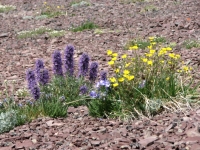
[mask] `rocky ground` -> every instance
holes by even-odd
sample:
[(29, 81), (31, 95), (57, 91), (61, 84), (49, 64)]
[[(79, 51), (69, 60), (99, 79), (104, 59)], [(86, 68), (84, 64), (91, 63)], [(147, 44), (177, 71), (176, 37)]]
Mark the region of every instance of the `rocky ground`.
[[(25, 71), (29, 68), (33, 67), (36, 59), (41, 58), (43, 59), (47, 68), (51, 71), (51, 55), (55, 49), (64, 50), (67, 44), (74, 44), (76, 51), (75, 58), (77, 63), (79, 55), (83, 52), (87, 52), (90, 55), (91, 59), (99, 62), (101, 69), (108, 69), (107, 63), (106, 50), (109, 49), (120, 53), (124, 53), (124, 46), (130, 39), (141, 38), (146, 38), (150, 36), (164, 36), (169, 42), (176, 42), (175, 51), (181, 55), (183, 59), (195, 68), (193, 72), (196, 80), (200, 80), (200, 48), (187, 49), (183, 46), (183, 42), (190, 39), (200, 41), (200, 0), (149, 0), (144, 2), (132, 3), (128, 3), (129, 0), (90, 0), (90, 6), (72, 7), (70, 5), (71, 0), (61, 0), (59, 1), (47, 0), (47, 4), (55, 4), (55, 6), (64, 6), (66, 14), (55, 18), (43, 19), (38, 20), (33, 17), (39, 13), (44, 1), (36, 0), (0, 0), (0, 4), (16, 5), (16, 10), (6, 13), (0, 13), (0, 52), (1, 56), (0, 63), (0, 91), (6, 87), (3, 84), (4, 80), (17, 80), (16, 90), (25, 86)], [(72, 108), (68, 110), (69, 116), (64, 119), (54, 119), (46, 118), (38, 119), (29, 124), (18, 127), (8, 133), (0, 135), (0, 150), (17, 149), (76, 149), (157, 149), (189, 149), (198, 150), (200, 146), (200, 132), (198, 124), (200, 117), (200, 110), (195, 110), (187, 111), (187, 113), (165, 113), (150, 119), (144, 118), (140, 120), (136, 120), (130, 123), (125, 123), (115, 120), (95, 119), (87, 116), (87, 108), (81, 107), (77, 109)], [(66, 30), (65, 36), (57, 38), (52, 38), (46, 34), (41, 35), (33, 38), (21, 39), (17, 38), (17, 33), (21, 31), (34, 29), (41, 26), (45, 26), (55, 30)], [(92, 21), (100, 27), (104, 32), (100, 34), (92, 30), (73, 33), (69, 29), (82, 23), (89, 20)], [(12, 90), (15, 88), (10, 84), (8, 89)]]

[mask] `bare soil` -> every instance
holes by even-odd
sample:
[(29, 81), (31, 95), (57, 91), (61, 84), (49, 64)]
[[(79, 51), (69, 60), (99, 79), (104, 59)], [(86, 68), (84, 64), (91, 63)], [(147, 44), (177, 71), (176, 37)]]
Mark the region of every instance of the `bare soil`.
[[(34, 67), (35, 60), (39, 58), (43, 59), (47, 68), (51, 71), (52, 65), (51, 56), (54, 50), (58, 49), (63, 51), (67, 44), (73, 44), (76, 50), (75, 59), (78, 64), (78, 57), (85, 51), (90, 55), (92, 61), (98, 61), (101, 69), (109, 70), (107, 63), (107, 59), (106, 53), (107, 49), (111, 49), (116, 52), (123, 53), (125, 44), (132, 39), (146, 39), (150, 36), (164, 36), (169, 42), (176, 42), (175, 51), (181, 55), (185, 62), (194, 67), (193, 73), (196, 81), (200, 80), (200, 48), (186, 49), (183, 45), (184, 41), (189, 40), (200, 40), (200, 0), (150, 0), (142, 2), (132, 3), (126, 3), (131, 0), (96, 0), (90, 0), (90, 6), (70, 7), (71, 0), (61, 0), (59, 1), (47, 0), (47, 4), (55, 4), (55, 6), (64, 6), (66, 14), (54, 18), (38, 19), (33, 18), (39, 13), (44, 1), (36, 0), (0, 0), (0, 4), (5, 5), (12, 5), (16, 6), (16, 10), (6, 13), (0, 13), (0, 91), (6, 87), (3, 84), (4, 80), (17, 80), (16, 89), (9, 83), (9, 90), (12, 91), (26, 86), (25, 73), (28, 68)], [(121, 122), (117, 120), (99, 119), (88, 117), (87, 109), (84, 106), (77, 109), (73, 108), (68, 110), (69, 116), (63, 119), (40, 118), (29, 124), (18, 127), (7, 133), (0, 135), (0, 150), (19, 149), (61, 149), (65, 150), (69, 149), (73, 150), (78, 149), (108, 149), (112, 150), (123, 149), (174, 149), (178, 150), (189, 149), (198, 150), (200, 146), (200, 133), (198, 123), (200, 123), (200, 113), (198, 109), (182, 113), (165, 113), (150, 119), (145, 118), (129, 123)], [(56, 30), (66, 30), (65, 36), (56, 38), (51, 38), (47, 33), (36, 37), (21, 39), (17, 38), (17, 33), (26, 30), (31, 30), (43, 26)], [(75, 33), (70, 31), (73, 26), (77, 26), (86, 21), (92, 21), (100, 27), (104, 32), (100, 34), (94, 32), (96, 30), (89, 30)], [(28, 15), (30, 19), (25, 19)]]

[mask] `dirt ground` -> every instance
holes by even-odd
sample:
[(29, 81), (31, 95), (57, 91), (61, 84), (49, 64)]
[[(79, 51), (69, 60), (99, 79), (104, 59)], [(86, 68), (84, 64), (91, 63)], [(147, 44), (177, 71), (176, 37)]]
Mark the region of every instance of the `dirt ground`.
[[(5, 5), (14, 5), (17, 9), (6, 13), (0, 13), (0, 90), (5, 89), (4, 80), (17, 80), (16, 88), (9, 83), (9, 90), (15, 90), (26, 86), (25, 73), (28, 68), (34, 67), (35, 60), (39, 58), (43, 59), (45, 63), (45, 67), (52, 71), (52, 62), (51, 60), (53, 51), (57, 49), (63, 51), (68, 43), (75, 45), (75, 60), (78, 64), (78, 58), (83, 52), (87, 52), (92, 60), (98, 61), (101, 69), (109, 70), (107, 63), (108, 59), (105, 52), (110, 49), (123, 54), (125, 45), (129, 40), (138, 38), (143, 39), (152, 36), (162, 36), (166, 38), (169, 43), (176, 42), (175, 51), (181, 55), (185, 62), (194, 67), (193, 73), (196, 81), (200, 81), (200, 48), (185, 49), (184, 42), (188, 40), (193, 40), (200, 41), (200, 0), (144, 0), (144, 2), (128, 3), (132, 0), (90, 0), (90, 6), (85, 5), (76, 7), (69, 6), (72, 0), (46, 0), (47, 4), (64, 7), (66, 14), (54, 18), (38, 19), (34, 18), (40, 13), (42, 5), (46, 1), (36, 0), (0, 0), (0, 4)], [(144, 118), (130, 123), (124, 123), (117, 120), (99, 119), (88, 117), (87, 109), (84, 106), (77, 109), (73, 108), (68, 110), (69, 116), (64, 119), (52, 119), (48, 118), (38, 119), (29, 124), (18, 127), (8, 133), (0, 135), (0, 150), (19, 149), (61, 149), (65, 150), (69, 149), (73, 150), (78, 149), (108, 149), (112, 150), (123, 149), (174, 149), (178, 150), (189, 149), (198, 150), (200, 146), (200, 136), (198, 123), (200, 123), (200, 112), (198, 109), (184, 113), (177, 113), (173, 114), (167, 113), (157, 116), (151, 119)], [(31, 30), (43, 26), (56, 30), (65, 30), (66, 34), (62, 37), (52, 38), (47, 34), (43, 34), (36, 37), (21, 39), (17, 37), (18, 33), (25, 30)], [(100, 27), (102, 33), (99, 33), (94, 30), (89, 30), (81, 32), (70, 32), (71, 28), (79, 25), (86, 21), (92, 21)]]

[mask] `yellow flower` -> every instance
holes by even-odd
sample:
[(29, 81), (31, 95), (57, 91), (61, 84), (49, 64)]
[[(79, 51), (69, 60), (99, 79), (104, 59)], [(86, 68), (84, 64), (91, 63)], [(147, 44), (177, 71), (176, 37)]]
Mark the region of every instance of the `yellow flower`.
[(152, 49), (152, 45), (151, 45), (147, 47), (149, 48), (148, 49), (152, 50), (150, 49)]
[(116, 82), (116, 78), (114, 77), (108, 79), (113, 83)]
[(149, 60), (147, 58), (143, 58), (142, 60), (143, 62), (147, 62)]
[(186, 72), (188, 72), (189, 68), (190, 67), (184, 66), (181, 68)]
[(122, 72), (126, 75), (127, 75), (131, 72), (129, 70), (125, 70)]
[(180, 57), (180, 55), (176, 54), (178, 55), (175, 55), (174, 59), (179, 59)]
[(134, 76), (133, 75), (129, 75), (128, 77), (127, 75), (127, 78), (129, 81), (134, 79)]
[(164, 63), (164, 60), (163, 60), (161, 61), (160, 62), (160, 63)]
[(168, 64), (172, 64), (171, 60), (170, 62), (169, 60)]
[(117, 69), (115, 71), (116, 73), (120, 73), (118, 72), (121, 70)]
[(181, 73), (183, 71), (181, 70), (177, 70), (178, 73)]
[(45, 6), (47, 3), (48, 2), (44, 2)]
[(168, 51), (171, 51), (173, 49), (170, 47), (166, 47), (167, 52)]
[(115, 62), (111, 60), (111, 61), (108, 62), (109, 65), (114, 65)]
[(175, 58), (175, 54), (173, 53), (169, 53), (168, 56), (172, 58)]
[(123, 55), (122, 56), (123, 59), (127, 58), (127, 55), (125, 54)]
[(125, 66), (125, 68), (129, 66), (130, 66), (131, 63), (126, 63)]
[(112, 50), (107, 50), (107, 55), (111, 55), (113, 53)]
[(171, 78), (167, 77), (166, 80), (167, 81)]
[(155, 45), (156, 43), (157, 42), (152, 42), (151, 45)]
[(152, 57), (154, 55), (150, 53), (148, 54), (147, 52), (146, 56), (148, 57)]
[(150, 54), (154, 54), (155, 52), (155, 50), (150, 50)]
[(128, 48), (131, 50), (137, 50), (138, 48), (138, 46), (136, 45)]
[(118, 85), (118, 83), (114, 83), (113, 86), (113, 87), (117, 87)]
[(123, 82), (124, 80), (124, 78), (122, 77), (118, 79), (119, 82)]
[(117, 57), (119, 55), (117, 53), (113, 53), (112, 55), (113, 57)]
[(154, 37), (149, 37), (149, 40), (152, 41), (156, 38)]
[(61, 6), (57, 6), (58, 10), (60, 7)]
[(114, 61), (117, 60), (117, 57), (114, 57), (110, 60)]
[(150, 60), (146, 62), (148, 63), (147, 64), (152, 66), (153, 64), (154, 63)]

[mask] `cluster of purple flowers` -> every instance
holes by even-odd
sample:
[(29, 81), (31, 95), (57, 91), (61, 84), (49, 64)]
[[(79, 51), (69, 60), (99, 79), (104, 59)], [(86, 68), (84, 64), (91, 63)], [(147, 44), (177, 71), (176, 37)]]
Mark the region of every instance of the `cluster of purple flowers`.
[(42, 60), (40, 59), (39, 58), (36, 62), (35, 67), (35, 71), (31, 69), (28, 69), (26, 73), (26, 77), (28, 82), (28, 88), (30, 91), (30, 92), (35, 100), (39, 99), (40, 97), (40, 90), (38, 85), (37, 82), (38, 80), (38, 83), (44, 85), (48, 83), (49, 79), (49, 75), (48, 70), (47, 71), (44, 67), (44, 64)]
[(101, 71), (101, 78), (99, 82), (97, 82), (96, 86), (97, 90), (96, 91), (94, 90), (90, 92), (90, 96), (93, 98), (104, 98), (106, 96), (109, 86), (110, 88), (110, 83), (107, 79), (107, 74), (104, 70), (102, 73)]
[(40, 90), (37, 84), (34, 72), (33, 70), (29, 69), (26, 74), (27, 79), (28, 83), (28, 88), (30, 91), (32, 95), (35, 100), (39, 99), (40, 95)]
[[(44, 62), (40, 59), (39, 58), (36, 62), (35, 66), (35, 70), (28, 69), (27, 74), (26, 74), (28, 82), (28, 87), (34, 99), (39, 99), (40, 95), (40, 90), (38, 86), (37, 82), (41, 85), (46, 85), (49, 81), (49, 75), (48, 70), (44, 68)], [(73, 76), (74, 72), (74, 59), (73, 59), (75, 47), (71, 45), (67, 45), (67, 46), (64, 52), (64, 57), (62, 61), (61, 53), (59, 50), (55, 50), (52, 56), (53, 62), (53, 71), (54, 75), (63, 76), (63, 71), (62, 66), (64, 63), (65, 73), (71, 76)], [(94, 83), (97, 78), (98, 72), (98, 63), (96, 62), (92, 62), (89, 69), (89, 63), (90, 59), (88, 55), (85, 53), (83, 53), (80, 58), (79, 63), (79, 77), (84, 77), (88, 75), (88, 69), (89, 71), (89, 80)], [(107, 76), (106, 72), (102, 72), (101, 75), (101, 80), (97, 84), (98, 87), (102, 86), (109, 87), (110, 85), (109, 81), (107, 81)], [(82, 86), (81, 88), (80, 86), (80, 94), (85, 94), (89, 91), (88, 90), (86, 86)], [(92, 97), (95, 97), (95, 93), (91, 92)]]
[(74, 58), (73, 60), (74, 52), (74, 47), (72, 45), (68, 45), (65, 50), (64, 53), (64, 64), (67, 75), (68, 74), (72, 76), (74, 72)]
[(55, 52), (54, 50), (53, 57), (53, 70), (55, 75), (58, 75), (63, 76), (62, 64), (62, 60), (60, 51), (56, 50)]
[(87, 75), (89, 65), (89, 61), (90, 59), (88, 55), (84, 53), (83, 53), (80, 58), (79, 63), (79, 76), (81, 77), (82, 76), (83, 77)]
[(36, 62), (35, 68), (36, 78), (39, 83), (43, 85), (47, 84), (49, 80), (49, 75), (48, 70), (44, 68), (44, 64), (42, 60), (40, 59), (39, 58)]

